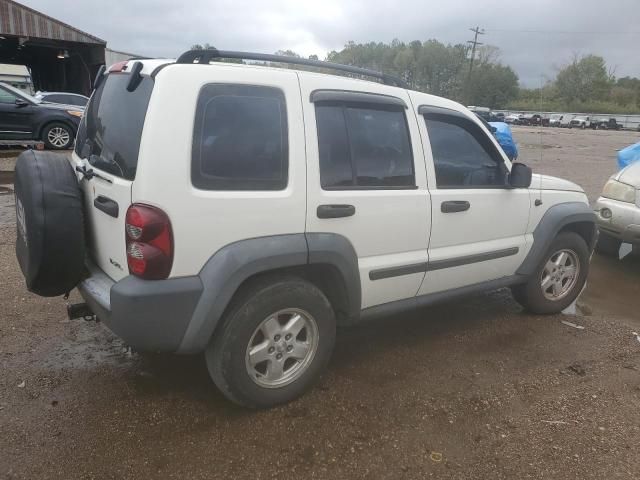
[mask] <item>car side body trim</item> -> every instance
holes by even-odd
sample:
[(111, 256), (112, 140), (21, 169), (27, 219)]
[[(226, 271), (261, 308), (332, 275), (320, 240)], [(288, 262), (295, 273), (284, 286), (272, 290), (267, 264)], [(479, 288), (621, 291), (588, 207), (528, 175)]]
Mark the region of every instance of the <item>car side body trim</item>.
[(460, 266), (516, 255), (519, 251), (519, 247), (514, 247), (506, 249), (448, 259), (419, 263), (388, 268), (373, 270), (369, 272), (369, 277), (372, 281), (411, 274), (438, 270)]

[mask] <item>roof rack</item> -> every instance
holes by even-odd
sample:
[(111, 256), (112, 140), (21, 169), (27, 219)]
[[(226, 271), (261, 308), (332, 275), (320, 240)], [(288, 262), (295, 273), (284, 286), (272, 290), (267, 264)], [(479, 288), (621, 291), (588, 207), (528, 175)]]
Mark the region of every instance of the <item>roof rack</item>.
[(371, 77), (381, 80), (383, 84), (397, 86), (403, 88), (408, 88), (407, 84), (400, 78), (373, 70), (352, 66), (322, 61), (294, 57), (281, 55), (219, 50), (215, 49), (199, 49), (185, 52), (177, 59), (176, 63), (181, 64), (208, 64), (213, 59), (217, 59), (221, 58), (284, 63), (288, 64), (310, 66), (331, 69), (364, 76)]

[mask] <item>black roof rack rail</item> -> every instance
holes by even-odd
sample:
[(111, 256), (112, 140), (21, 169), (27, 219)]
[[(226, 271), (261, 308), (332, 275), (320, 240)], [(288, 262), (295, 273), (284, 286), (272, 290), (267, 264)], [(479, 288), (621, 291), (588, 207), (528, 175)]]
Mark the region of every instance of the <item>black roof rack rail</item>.
[(281, 55), (219, 50), (215, 49), (199, 49), (197, 50), (191, 50), (181, 54), (175, 63), (182, 64), (207, 64), (213, 59), (223, 58), (230, 59), (251, 60), (269, 62), (274, 62), (317, 67), (330, 69), (380, 79), (384, 84), (396, 86), (403, 88), (408, 88), (407, 84), (400, 78), (373, 70), (352, 66), (322, 61)]

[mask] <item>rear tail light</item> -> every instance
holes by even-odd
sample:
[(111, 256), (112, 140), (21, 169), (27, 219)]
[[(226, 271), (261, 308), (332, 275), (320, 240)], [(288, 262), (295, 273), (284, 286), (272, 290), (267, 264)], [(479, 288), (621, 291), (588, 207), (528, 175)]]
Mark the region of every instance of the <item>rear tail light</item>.
[(173, 239), (171, 225), (168, 217), (163, 211), (155, 207), (141, 204), (133, 204), (127, 209), (125, 225), (128, 269), (131, 274), (141, 278), (151, 280), (164, 279), (168, 277), (171, 270), (173, 258)]

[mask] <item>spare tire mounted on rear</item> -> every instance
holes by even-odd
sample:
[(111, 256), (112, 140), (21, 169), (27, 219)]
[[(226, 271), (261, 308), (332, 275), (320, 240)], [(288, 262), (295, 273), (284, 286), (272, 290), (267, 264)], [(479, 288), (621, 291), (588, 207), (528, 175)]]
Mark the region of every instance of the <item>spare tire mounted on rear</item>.
[(84, 271), (85, 244), (82, 194), (74, 170), (65, 156), (49, 152), (38, 152), (30, 150), (23, 152), (18, 158), (15, 170), (16, 219), (17, 227), (16, 254), (25, 279), (28, 290), (42, 296), (56, 296), (64, 294), (73, 289), (82, 278)]

